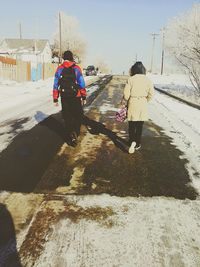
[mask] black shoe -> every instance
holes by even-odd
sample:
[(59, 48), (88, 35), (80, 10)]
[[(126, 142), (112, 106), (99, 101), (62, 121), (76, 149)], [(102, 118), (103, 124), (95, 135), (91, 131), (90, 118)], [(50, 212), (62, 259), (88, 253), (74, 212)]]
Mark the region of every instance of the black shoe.
[(74, 131), (71, 135), (71, 142), (73, 146), (76, 146), (77, 144), (78, 139), (77, 141), (77, 135)]

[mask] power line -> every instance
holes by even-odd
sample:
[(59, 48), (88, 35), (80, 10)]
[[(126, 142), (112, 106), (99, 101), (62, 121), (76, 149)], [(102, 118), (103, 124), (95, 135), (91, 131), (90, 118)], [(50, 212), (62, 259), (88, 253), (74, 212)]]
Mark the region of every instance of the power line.
[(62, 35), (61, 30), (62, 32), (61, 23), (61, 14), (59, 11), (59, 60), (61, 64), (62, 52)]
[(162, 47), (161, 62), (161, 76), (163, 74), (164, 66), (164, 50), (165, 36), (165, 28), (163, 28), (162, 31)]
[(19, 22), (19, 38), (22, 39), (22, 33), (21, 22)]

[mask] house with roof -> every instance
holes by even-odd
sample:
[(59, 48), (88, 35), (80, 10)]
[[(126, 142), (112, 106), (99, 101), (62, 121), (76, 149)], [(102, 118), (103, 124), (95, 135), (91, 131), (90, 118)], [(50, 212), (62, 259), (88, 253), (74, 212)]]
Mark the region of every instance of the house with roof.
[(28, 61), (34, 64), (41, 63), (51, 63), (52, 61), (52, 53), (49, 41), (46, 39), (37, 40), (31, 39), (13, 39), (7, 38), (3, 40), (2, 40), (0, 44), (0, 56), (4, 56), (18, 60), (27, 61)]

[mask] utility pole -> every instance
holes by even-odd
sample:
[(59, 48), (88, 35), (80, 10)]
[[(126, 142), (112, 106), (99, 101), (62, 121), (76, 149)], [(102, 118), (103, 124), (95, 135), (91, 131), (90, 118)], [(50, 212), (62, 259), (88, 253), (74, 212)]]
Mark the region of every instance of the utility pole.
[(21, 22), (19, 22), (19, 38), (22, 39), (22, 33)]
[(153, 61), (154, 53), (155, 43), (156, 37), (160, 34), (152, 33), (151, 35), (153, 39), (152, 46), (151, 62), (151, 66), (150, 71), (152, 74), (153, 70)]
[(37, 48), (38, 50), (37, 43), (38, 37), (39, 33), (38, 35), (39, 31), (39, 22), (37, 16), (35, 19), (35, 35), (34, 44), (35, 50), (35, 54), (37, 54)]
[(163, 28), (162, 31), (162, 47), (161, 62), (161, 76), (163, 74), (164, 64), (164, 50), (165, 36), (165, 28)]
[(62, 53), (62, 37), (61, 30), (62, 32), (61, 21), (61, 14), (59, 11), (59, 63), (61, 63)]

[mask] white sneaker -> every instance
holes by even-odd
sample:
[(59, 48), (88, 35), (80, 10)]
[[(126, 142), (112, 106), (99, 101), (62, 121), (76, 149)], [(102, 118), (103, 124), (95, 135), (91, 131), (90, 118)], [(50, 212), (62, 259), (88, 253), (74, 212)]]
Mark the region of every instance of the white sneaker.
[(132, 142), (130, 147), (129, 150), (129, 154), (131, 154), (135, 152), (135, 150), (136, 142)]

